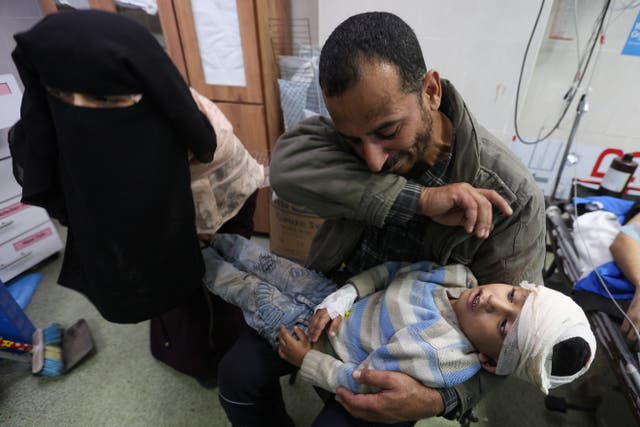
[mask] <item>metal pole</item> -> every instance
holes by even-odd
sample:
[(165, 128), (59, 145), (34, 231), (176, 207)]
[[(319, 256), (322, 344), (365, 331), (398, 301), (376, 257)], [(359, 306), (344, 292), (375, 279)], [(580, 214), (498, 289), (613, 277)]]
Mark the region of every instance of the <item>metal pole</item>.
[(565, 149), (561, 158), (561, 163), (556, 177), (551, 195), (551, 200), (556, 202), (556, 195), (558, 184), (565, 166), (569, 152), (583, 113), (587, 112), (589, 108), (588, 106), (587, 97), (586, 93), (581, 96), (578, 105), (576, 114)]

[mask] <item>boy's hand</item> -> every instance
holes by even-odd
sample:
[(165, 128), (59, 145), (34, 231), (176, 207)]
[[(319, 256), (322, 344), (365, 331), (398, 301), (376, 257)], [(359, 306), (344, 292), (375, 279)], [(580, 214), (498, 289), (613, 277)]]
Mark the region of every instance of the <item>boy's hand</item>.
[(294, 331), (297, 339), (293, 337), (285, 327), (281, 324), (279, 336), (279, 343), (278, 352), (279, 356), (294, 366), (300, 367), (308, 351), (312, 348), (311, 343), (308, 337), (299, 327), (295, 326)]
[(332, 320), (329, 315), (327, 309), (322, 309), (316, 310), (309, 322), (308, 333), (309, 331), (309, 338), (311, 342), (317, 342), (320, 336), (329, 323), (329, 330), (328, 332), (329, 336), (335, 336), (342, 320), (342, 316), (338, 316)]

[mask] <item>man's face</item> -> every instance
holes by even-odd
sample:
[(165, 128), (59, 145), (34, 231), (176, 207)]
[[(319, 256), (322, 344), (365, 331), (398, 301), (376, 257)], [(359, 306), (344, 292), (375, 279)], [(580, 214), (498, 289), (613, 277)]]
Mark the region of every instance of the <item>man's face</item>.
[(452, 305), (463, 333), (464, 333), (478, 351), (497, 361), (504, 338), (516, 320), (530, 291), (520, 287), (504, 284), (489, 284), (465, 290), (456, 301), (452, 301)]
[(400, 77), (395, 66), (379, 61), (361, 63), (361, 78), (355, 85), (339, 96), (331, 97), (325, 96), (326, 105), (337, 129), (343, 138), (366, 163), (372, 172), (386, 171), (405, 176), (415, 176), (431, 165), (428, 161), (433, 127), (432, 108), (429, 103), (423, 100), (424, 93), (404, 93), (401, 89)]

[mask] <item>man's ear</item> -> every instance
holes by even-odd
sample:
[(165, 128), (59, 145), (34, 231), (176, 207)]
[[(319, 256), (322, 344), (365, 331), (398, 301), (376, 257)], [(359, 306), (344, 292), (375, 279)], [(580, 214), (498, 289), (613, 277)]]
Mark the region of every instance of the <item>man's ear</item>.
[(435, 111), (439, 109), (441, 101), (442, 91), (439, 74), (437, 70), (432, 69), (426, 72), (423, 79), (422, 95), (425, 105), (429, 107), (430, 110)]
[(495, 375), (497, 363), (491, 358), (483, 353), (478, 353), (478, 358), (480, 362), (483, 369)]

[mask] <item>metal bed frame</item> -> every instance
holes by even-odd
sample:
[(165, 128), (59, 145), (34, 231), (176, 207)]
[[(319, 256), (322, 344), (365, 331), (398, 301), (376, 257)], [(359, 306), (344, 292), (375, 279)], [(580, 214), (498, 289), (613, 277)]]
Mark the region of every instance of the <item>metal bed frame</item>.
[[(605, 351), (607, 357), (638, 424), (640, 425), (640, 392), (639, 353), (630, 350), (622, 335), (619, 324), (607, 313), (600, 311), (589, 311), (585, 310), (595, 335), (600, 344), (600, 351)], [(545, 281), (557, 270), (566, 282), (572, 287), (580, 277), (580, 262), (573, 238), (563, 216), (563, 205), (551, 205), (546, 209), (547, 231), (548, 239), (553, 257), (553, 262), (545, 274)]]

